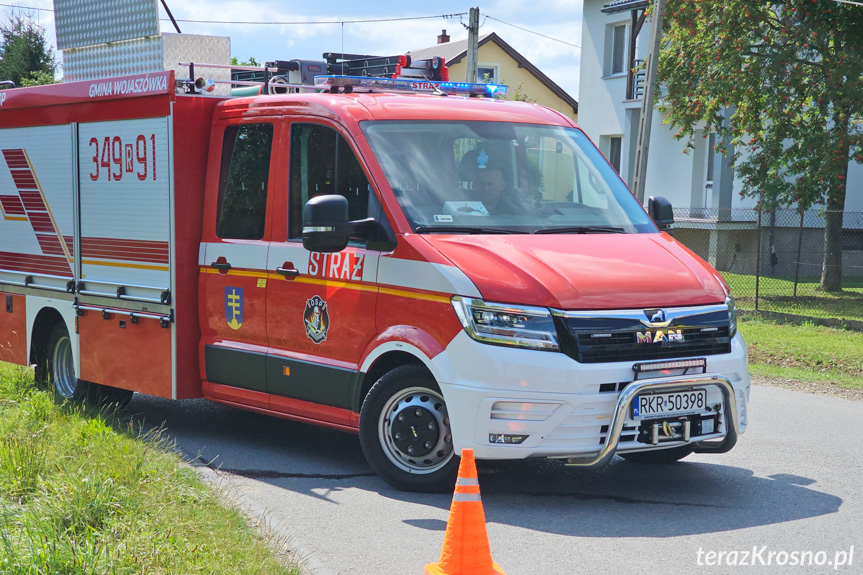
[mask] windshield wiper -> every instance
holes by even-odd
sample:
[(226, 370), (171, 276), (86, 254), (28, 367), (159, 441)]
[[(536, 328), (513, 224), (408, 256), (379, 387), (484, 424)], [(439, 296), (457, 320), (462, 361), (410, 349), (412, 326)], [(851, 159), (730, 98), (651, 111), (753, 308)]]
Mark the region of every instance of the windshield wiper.
[(467, 226), (418, 226), (415, 231), (419, 234), (426, 233), (453, 233), (476, 234), (516, 234), (525, 232), (494, 228)]
[(571, 233), (581, 234), (590, 233), (625, 233), (623, 228), (610, 226), (574, 226), (570, 227), (566, 227), (544, 228), (536, 230), (533, 234), (548, 234)]

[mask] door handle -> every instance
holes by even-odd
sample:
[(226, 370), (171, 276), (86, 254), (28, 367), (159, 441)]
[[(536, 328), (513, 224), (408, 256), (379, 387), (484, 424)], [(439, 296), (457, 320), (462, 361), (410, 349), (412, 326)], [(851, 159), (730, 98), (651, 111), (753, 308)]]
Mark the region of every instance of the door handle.
[(279, 267), (275, 270), (280, 274), (288, 278), (296, 277), (300, 275), (298, 270), (294, 268), (290, 267)]
[(210, 267), (222, 271), (229, 271), (232, 267), (230, 263), (222, 261), (211, 262)]

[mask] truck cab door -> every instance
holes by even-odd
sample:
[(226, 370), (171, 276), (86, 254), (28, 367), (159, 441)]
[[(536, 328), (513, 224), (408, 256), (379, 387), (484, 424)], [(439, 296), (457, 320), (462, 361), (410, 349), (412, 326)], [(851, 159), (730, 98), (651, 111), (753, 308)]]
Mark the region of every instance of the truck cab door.
[(217, 176), (211, 173), (208, 182), (200, 266), (201, 270), (200, 297), (205, 389), (207, 395), (216, 398), (240, 401), (251, 406), (268, 407), (265, 364), (267, 346), (266, 285), (272, 197), (278, 124), (274, 119), (232, 122), (225, 125), (219, 144), (214, 142), (209, 161), (219, 166)]
[(358, 364), (367, 345), (376, 334), (375, 317), (378, 252), (367, 249), (364, 243), (353, 242), (342, 252), (327, 254), (307, 251), (302, 244), (302, 209), (309, 198), (323, 194), (340, 194), (348, 198), (350, 219), (369, 218), (369, 208), (380, 210), (363, 166), (346, 138), (333, 126), (304, 120), (290, 125), (288, 202), (284, 207), (285, 227), (279, 230), (281, 241), (275, 237), (268, 254), (269, 281), (267, 289), (268, 329), (270, 348), (267, 369), (272, 408), (302, 417), (348, 425), (359, 379)]

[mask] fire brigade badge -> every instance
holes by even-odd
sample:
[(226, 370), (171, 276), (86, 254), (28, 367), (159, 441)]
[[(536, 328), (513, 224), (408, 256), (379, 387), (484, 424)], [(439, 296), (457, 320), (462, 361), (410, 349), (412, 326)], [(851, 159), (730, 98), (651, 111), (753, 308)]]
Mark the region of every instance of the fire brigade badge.
[(225, 288), (225, 318), (229, 327), (234, 330), (239, 330), (243, 323), (243, 289), (229, 286)]
[(327, 309), (327, 303), (318, 296), (312, 298), (307, 300), (303, 316), (304, 323), (307, 336), (315, 343), (319, 344), (326, 340), (330, 321)]

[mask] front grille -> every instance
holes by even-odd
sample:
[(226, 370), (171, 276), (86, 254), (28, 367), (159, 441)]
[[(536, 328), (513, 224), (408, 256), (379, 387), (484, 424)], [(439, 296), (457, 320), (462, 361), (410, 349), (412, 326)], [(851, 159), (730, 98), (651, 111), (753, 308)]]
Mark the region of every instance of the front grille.
[(687, 315), (676, 314), (667, 328), (648, 328), (633, 313), (622, 313), (622, 317), (614, 317), (607, 312), (598, 317), (590, 317), (585, 314), (574, 316), (556, 316), (562, 351), (580, 363), (601, 363), (651, 361), (723, 354), (731, 351), (728, 314), (724, 307), (712, 306), (706, 314), (696, 309)]

